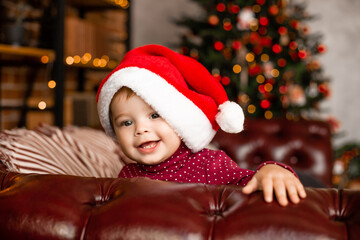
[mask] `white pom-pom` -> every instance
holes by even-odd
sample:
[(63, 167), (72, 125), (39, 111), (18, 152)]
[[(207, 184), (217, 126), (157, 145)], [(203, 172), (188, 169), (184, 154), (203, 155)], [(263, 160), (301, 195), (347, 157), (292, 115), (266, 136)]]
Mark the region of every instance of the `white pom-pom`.
[(229, 133), (238, 133), (242, 131), (243, 130), (244, 120), (244, 114), (242, 109), (241, 106), (234, 102), (226, 101), (228, 102), (225, 102), (219, 106), (219, 111), (216, 116), (216, 120), (222, 130)]

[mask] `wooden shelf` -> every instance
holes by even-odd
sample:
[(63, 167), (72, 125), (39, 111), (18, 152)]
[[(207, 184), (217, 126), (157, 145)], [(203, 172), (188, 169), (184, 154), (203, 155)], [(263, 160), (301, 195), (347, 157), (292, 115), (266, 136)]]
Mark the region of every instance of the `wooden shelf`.
[(4, 44), (0, 44), (0, 55), (15, 56), (31, 57), (40, 58), (46, 55), (49, 59), (48, 63), (49, 62), (53, 62), (55, 58), (55, 51), (53, 50), (48, 49), (44, 49), (29, 47), (19, 46), (15, 46)]
[(107, 8), (112, 7), (121, 9), (125, 9), (119, 5), (115, 4), (115, 0), (86, 0), (88, 1), (80, 0), (69, 0), (68, 3), (72, 5), (77, 7), (92, 8)]

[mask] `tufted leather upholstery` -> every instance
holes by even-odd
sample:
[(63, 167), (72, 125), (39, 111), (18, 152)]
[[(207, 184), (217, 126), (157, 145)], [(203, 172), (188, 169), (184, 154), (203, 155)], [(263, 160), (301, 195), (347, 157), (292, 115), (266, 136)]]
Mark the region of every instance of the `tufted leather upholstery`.
[(100, 240), (123, 239), (167, 239), (324, 239), (360, 239), (360, 211), (358, 206), (360, 202), (360, 191), (311, 188), (306, 189), (308, 197), (299, 204), (281, 208), (276, 202), (268, 204), (264, 203), (261, 192), (257, 192), (248, 196), (240, 193), (240, 187), (193, 184), (183, 184), (164, 182), (141, 178), (130, 179), (92, 178), (58, 175), (29, 175), (1, 172), (0, 177), (1, 188), (0, 195), (0, 235), (2, 240), (11, 239), (49, 240), (62, 239), (96, 239)]
[[(97, 178), (62, 175), (23, 174), (7, 172), (4, 167), (0, 165), (0, 240), (12, 239), (51, 240), (66, 239), (70, 240), (155, 239), (293, 239), (360, 239), (360, 190), (338, 190), (330, 188), (306, 188), (308, 196), (297, 205), (291, 204), (285, 208), (274, 202), (269, 204), (265, 203), (261, 192), (245, 195), (241, 193), (241, 187), (233, 186), (221, 186), (197, 184), (182, 184), (156, 181), (143, 178), (126, 179), (108, 178)], [(219, 132), (213, 142), (223, 149), (241, 166), (247, 168), (255, 168), (262, 160), (276, 160), (290, 165), (299, 171), (308, 171), (330, 185), (331, 173), (331, 153), (330, 132), (326, 124), (313, 121), (299, 122), (251, 120), (246, 122), (245, 132), (237, 135), (231, 135)]]
[(268, 120), (260, 119), (249, 119), (245, 122), (244, 131), (238, 134), (231, 134), (219, 131), (212, 142), (216, 147), (225, 151), (240, 167), (248, 169), (255, 169), (261, 163), (265, 161), (276, 161), (281, 162), (290, 166), (301, 175), (305, 174), (314, 177), (318, 180), (325, 186), (332, 186), (331, 180), (332, 178), (332, 170), (333, 164), (332, 155), (331, 132), (329, 126), (325, 122), (312, 120), (308, 121), (303, 120), (299, 121), (290, 121), (283, 119)]

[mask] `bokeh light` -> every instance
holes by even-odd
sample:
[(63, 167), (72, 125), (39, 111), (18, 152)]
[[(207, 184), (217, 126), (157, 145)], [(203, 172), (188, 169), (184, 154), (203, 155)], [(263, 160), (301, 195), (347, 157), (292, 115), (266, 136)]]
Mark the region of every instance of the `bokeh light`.
[(51, 89), (55, 88), (56, 86), (56, 82), (54, 80), (50, 80), (48, 83), (48, 87)]
[(42, 110), (46, 109), (46, 102), (42, 101), (41, 101), (38, 103), (38, 107), (41, 111)]

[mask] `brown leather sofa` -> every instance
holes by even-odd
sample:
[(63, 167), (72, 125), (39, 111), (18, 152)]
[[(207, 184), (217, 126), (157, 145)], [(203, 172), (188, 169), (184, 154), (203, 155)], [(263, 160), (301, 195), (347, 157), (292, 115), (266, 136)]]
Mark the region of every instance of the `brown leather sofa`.
[(215, 137), (212, 143), (215, 147), (223, 150), (235, 161), (243, 168), (250, 169), (255, 169), (261, 163), (265, 161), (277, 161), (291, 166), (298, 174), (305, 185), (313, 187), (332, 187), (333, 153), (331, 139), (331, 131), (328, 124), (322, 121), (309, 120), (291, 121), (283, 119), (272, 120), (258, 119), (250, 119), (245, 122), (244, 131), (239, 134), (231, 134), (219, 131)]
[[(338, 239), (360, 239), (360, 190), (307, 187), (307, 197), (298, 204), (282, 207), (277, 203), (264, 203), (261, 191), (248, 195), (241, 194), (241, 187), (194, 184), (184, 184), (156, 181), (143, 178), (123, 179), (112, 177), (89, 177), (64, 174), (30, 174), (9, 172), (6, 164), (0, 172), (0, 239), (99, 239), (103, 240), (120, 239)], [(232, 138), (220, 134), (215, 138), (213, 146), (228, 148), (229, 154), (240, 158), (234, 158), (240, 165), (246, 163), (249, 168), (263, 160), (277, 160), (282, 161), (324, 184), (330, 184), (331, 174), (330, 168), (331, 160), (323, 156), (331, 157), (331, 149), (328, 128), (322, 122), (288, 122), (277, 120), (264, 122), (247, 122), (245, 131), (239, 136)], [(315, 161), (326, 161), (319, 167), (313, 168)], [(84, 146), (79, 147), (89, 155), (94, 155)], [(77, 146), (80, 144), (66, 137), (66, 139)], [(52, 136), (56, 133), (50, 131), (47, 136)], [(235, 144), (238, 148), (229, 148)], [(2, 160), (8, 156), (0, 156)], [(245, 156), (247, 161), (242, 161)]]

